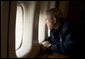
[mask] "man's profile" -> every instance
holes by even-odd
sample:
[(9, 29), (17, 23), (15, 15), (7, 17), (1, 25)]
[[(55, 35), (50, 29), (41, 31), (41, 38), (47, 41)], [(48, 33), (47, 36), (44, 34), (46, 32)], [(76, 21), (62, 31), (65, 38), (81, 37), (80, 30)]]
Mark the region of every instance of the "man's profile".
[(62, 14), (59, 9), (58, 11), (56, 8), (51, 8), (53, 9), (50, 9), (46, 11), (46, 16), (45, 14), (46, 18), (45, 21), (46, 19), (46, 24), (48, 28), (49, 30), (50, 28), (50, 36), (48, 40), (46, 40), (40, 44), (44, 47), (47, 48), (48, 52), (51, 53), (58, 53), (68, 55), (70, 51), (70, 49), (73, 43), (72, 39), (71, 35), (72, 37), (71, 32), (71, 28), (69, 22), (65, 20), (61, 17), (62, 15)]

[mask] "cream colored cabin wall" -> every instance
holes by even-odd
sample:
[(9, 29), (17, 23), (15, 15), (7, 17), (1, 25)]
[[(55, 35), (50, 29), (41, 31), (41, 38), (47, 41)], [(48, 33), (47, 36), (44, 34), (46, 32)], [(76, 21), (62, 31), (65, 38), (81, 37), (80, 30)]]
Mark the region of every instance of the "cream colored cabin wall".
[[(35, 4), (35, 9), (31, 7), (30, 8), (34, 9), (35, 11), (34, 11), (34, 15), (33, 15), (33, 25), (32, 25), (33, 28), (32, 30), (34, 31), (32, 32), (32, 39), (31, 40), (32, 40), (32, 46), (29, 52), (23, 58), (33, 58), (37, 56), (37, 54), (40, 52), (40, 48), (39, 47), (38, 37), (39, 35), (41, 36), (39, 33), (41, 32), (42, 33), (43, 40), (45, 38), (45, 12), (47, 8), (47, 4), (48, 2), (42, 1), (42, 2), (41, 1), (40, 2), (39, 1), (34, 2), (37, 3)], [(42, 18), (39, 18), (39, 16), (40, 15), (39, 12), (42, 13), (42, 16), (41, 16)], [(40, 29), (38, 29), (38, 27), (41, 24), (41, 26), (39, 27)], [(40, 24), (40, 20), (42, 20)], [(40, 32), (37, 31), (42, 30)], [(40, 27), (42, 27), (41, 29)], [(39, 4), (39, 5), (36, 5)], [(32, 3), (32, 4), (34, 4)], [(39, 9), (41, 9), (39, 10)], [(40, 11), (40, 10), (42, 10)], [(29, 6), (29, 5), (28, 5)], [(26, 7), (25, 8), (26, 8)], [(31, 10), (31, 9), (30, 9)], [(28, 17), (29, 17), (29, 16)]]
[[(32, 41), (35, 39), (32, 39), (33, 35), (33, 27), (34, 15), (36, 3), (36, 1), (22, 1), (22, 2), (24, 9), (24, 23), (23, 27), (24, 25), (23, 31), (24, 29), (23, 34), (23, 43), (20, 49), (16, 51), (17, 57), (20, 58), (25, 58), (34, 57), (30, 54), (32, 53), (33, 54), (32, 50), (33, 52), (32, 45)], [(23, 53), (22, 54), (22, 52), (23, 52)]]
[[(8, 57), (11, 58), (28, 58), (32, 57), (32, 58), (36, 56), (39, 52), (40, 50), (39, 51), (38, 40), (38, 36), (41, 35), (42, 36), (42, 40), (46, 39), (45, 38), (45, 34), (46, 36), (45, 31), (45, 25), (46, 27), (45, 22), (45, 12), (48, 8), (52, 8), (52, 5), (54, 8), (54, 3), (56, 3), (52, 1), (51, 3), (50, 1), (50, 5), (49, 7), (49, 2), (47, 1), (40, 1), (40, 3), (41, 3), (39, 7), (37, 4), (39, 4), (39, 2), (35, 1), (28, 1), (28, 2), (26, 1), (22, 1), (22, 2), (24, 9), (24, 17), (23, 21), (24, 23), (23, 27), (24, 25), (23, 31), (24, 29), (23, 36), (23, 43), (21, 47), (18, 51), (15, 51), (15, 29), (16, 13), (16, 9), (17, 1), (11, 1), (10, 15), (9, 28), (9, 41), (8, 45), (9, 43), (8, 53), (9, 53)], [(7, 57), (7, 33), (8, 29), (7, 31), (8, 25), (8, 15), (9, 11), (8, 13), (9, 9), (8, 8), (9, 2), (3, 2), (5, 3), (1, 3), (1, 27), (2, 25), (1, 30), (1, 52), (2, 50), (1, 54), (1, 57)], [(43, 27), (40, 29), (38, 29), (38, 23), (39, 21), (39, 27)], [(39, 10), (41, 14), (40, 16), (40, 18), (38, 21), (39, 16)], [(41, 33), (40, 35), (39, 32), (37, 31), (42, 30), (40, 31)], [(5, 11), (5, 7), (6, 9), (8, 11)], [(41, 8), (40, 9), (40, 10), (37, 9)], [(6, 6), (3, 6), (4, 5)], [(40, 25), (41, 24), (43, 25)], [(18, 53), (19, 52), (21, 53)]]
[(37, 56), (40, 51), (40, 49), (38, 41), (38, 29), (39, 19), (39, 15), (40, 3), (39, 1), (36, 1), (34, 14), (33, 23), (33, 29), (32, 42), (32, 46), (31, 50), (27, 55), (26, 57), (31, 58), (33, 58)]

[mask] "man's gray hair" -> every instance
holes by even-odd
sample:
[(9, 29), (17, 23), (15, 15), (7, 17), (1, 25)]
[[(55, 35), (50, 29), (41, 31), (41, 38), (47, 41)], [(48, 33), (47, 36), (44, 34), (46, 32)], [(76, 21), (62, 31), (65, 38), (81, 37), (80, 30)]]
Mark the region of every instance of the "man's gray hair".
[(52, 9), (47, 10), (46, 14), (51, 18), (49, 19), (53, 19), (54, 17), (57, 18), (61, 18), (62, 16), (62, 11), (61, 10), (56, 8), (52, 8)]

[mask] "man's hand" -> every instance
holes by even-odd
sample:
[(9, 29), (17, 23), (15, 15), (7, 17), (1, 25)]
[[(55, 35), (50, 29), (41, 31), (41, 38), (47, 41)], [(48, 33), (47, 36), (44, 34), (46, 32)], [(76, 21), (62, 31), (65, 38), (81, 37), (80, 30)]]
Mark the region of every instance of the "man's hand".
[(51, 45), (49, 41), (45, 41), (41, 43), (44, 47), (49, 47)]
[(49, 46), (51, 45), (49, 41), (45, 41), (41, 43), (40, 44), (41, 51), (46, 52), (47, 51)]

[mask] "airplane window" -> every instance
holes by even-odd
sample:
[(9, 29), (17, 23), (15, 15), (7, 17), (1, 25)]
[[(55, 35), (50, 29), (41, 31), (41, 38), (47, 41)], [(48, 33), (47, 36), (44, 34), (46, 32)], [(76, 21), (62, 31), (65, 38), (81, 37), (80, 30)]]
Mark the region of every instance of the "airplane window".
[(46, 1), (42, 1), (41, 4), (40, 10), (39, 21), (39, 29), (38, 27), (39, 30), (38, 35), (38, 39), (39, 43), (43, 42), (45, 39), (46, 34), (45, 33), (45, 28), (46, 30), (45, 25), (46, 27), (45, 22), (45, 13), (48, 7), (48, 1), (44, 2)]
[[(40, 13), (39, 18), (39, 29), (38, 27), (39, 30), (38, 35), (38, 39), (39, 43), (43, 42), (49, 35), (50, 37), (50, 30), (48, 29), (46, 29), (45, 20), (45, 14), (46, 10), (51, 8), (55, 7), (55, 1), (49, 1), (51, 2), (47, 1), (41, 1)], [(45, 32), (48, 30), (48, 33)], [(47, 37), (47, 35), (48, 35), (48, 36)]]
[(32, 44), (33, 40), (32, 42), (33, 38), (32, 40), (33, 34), (33, 24), (35, 9), (36, 5), (36, 1), (25, 1), (27, 2), (23, 1), (18, 1), (18, 3), (19, 3), (17, 7), (16, 20), (16, 27), (15, 31), (16, 29), (15, 33), (16, 31), (15, 36), (15, 42), (16, 54), (17, 58), (20, 58), (28, 56), (31, 57), (30, 54), (32, 51), (31, 52), (32, 46)]
[(17, 5), (17, 9), (16, 18), (16, 23), (15, 34), (16, 38), (15, 36), (15, 49), (17, 50), (21, 47), (22, 43), (22, 6), (21, 5)]
[(42, 43), (40, 42), (44, 41), (45, 37), (45, 20), (42, 19), (45, 19), (44, 15), (40, 13), (39, 18), (39, 29), (38, 27), (39, 30), (38, 35), (39, 33), (38, 38), (39, 43)]

